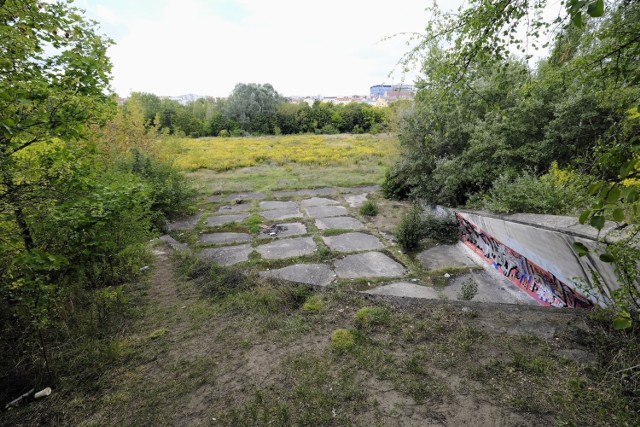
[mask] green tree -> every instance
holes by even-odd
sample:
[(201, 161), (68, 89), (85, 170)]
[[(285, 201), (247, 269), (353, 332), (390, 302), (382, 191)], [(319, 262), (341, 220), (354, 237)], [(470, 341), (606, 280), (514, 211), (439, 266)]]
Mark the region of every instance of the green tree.
[(238, 122), (244, 131), (268, 134), (273, 132), (273, 127), (275, 124), (275, 114), (279, 105), (284, 102), (282, 96), (275, 90), (271, 84), (259, 84), (251, 83), (247, 84), (239, 83), (235, 87), (232, 93), (224, 104), (224, 112), (227, 117)]

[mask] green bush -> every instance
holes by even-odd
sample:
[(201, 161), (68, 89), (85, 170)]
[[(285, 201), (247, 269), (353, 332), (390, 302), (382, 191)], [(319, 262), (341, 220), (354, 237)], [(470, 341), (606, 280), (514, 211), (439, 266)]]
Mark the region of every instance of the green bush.
[(369, 328), (373, 326), (388, 325), (390, 321), (391, 317), (389, 311), (382, 307), (374, 307), (369, 306), (361, 308), (357, 311), (355, 315), (355, 319), (356, 325), (360, 328)]
[(472, 300), (476, 296), (478, 288), (477, 283), (472, 278), (465, 280), (462, 285), (460, 290), (457, 295), (458, 299), (466, 301)]
[(363, 204), (360, 209), (360, 213), (363, 215), (372, 217), (377, 215), (378, 213), (378, 207), (377, 205), (374, 201), (368, 200), (363, 203)]
[(407, 169), (403, 168), (402, 165), (396, 165), (395, 167), (387, 169), (385, 172), (385, 178), (381, 186), (382, 193), (386, 199), (397, 200), (403, 200), (408, 198), (411, 193), (414, 186), (409, 178), (410, 176)]
[(423, 215), (422, 222), (422, 228), (425, 237), (432, 239), (440, 243), (451, 244), (457, 242), (460, 236), (460, 230), (458, 222), (456, 218), (453, 214), (442, 214), (428, 213)]
[(308, 297), (303, 305), (303, 309), (306, 311), (315, 312), (321, 311), (324, 306), (324, 301), (321, 294), (315, 294)]
[(400, 246), (406, 251), (410, 251), (415, 250), (418, 246), (420, 241), (425, 235), (422, 222), (421, 209), (417, 204), (414, 204), (403, 217), (396, 229), (395, 235)]
[(332, 333), (331, 338), (331, 349), (338, 353), (343, 353), (348, 351), (354, 348), (356, 343), (356, 337), (352, 330), (345, 329), (337, 329)]

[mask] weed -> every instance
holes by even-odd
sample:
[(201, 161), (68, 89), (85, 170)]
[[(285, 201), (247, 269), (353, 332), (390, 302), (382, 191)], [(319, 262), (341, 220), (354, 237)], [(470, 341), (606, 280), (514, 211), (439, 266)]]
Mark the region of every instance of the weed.
[(355, 347), (356, 341), (356, 337), (352, 330), (345, 329), (337, 329), (332, 333), (331, 338), (331, 349), (338, 353), (343, 353), (347, 352), (351, 350)]
[(472, 300), (477, 294), (478, 286), (476, 282), (471, 277), (463, 282), (460, 290), (457, 295), (459, 300), (468, 301)]
[(327, 229), (322, 232), (322, 235), (327, 236), (333, 236), (342, 234), (350, 232), (352, 232), (352, 230), (348, 229)]
[(317, 312), (321, 311), (324, 307), (324, 301), (322, 295), (318, 294), (313, 295), (309, 296), (303, 305), (303, 309), (306, 311)]
[(374, 307), (368, 306), (360, 309), (356, 312), (355, 317), (356, 325), (360, 328), (366, 329), (374, 326), (389, 325), (391, 318), (390, 314), (388, 310), (382, 307)]
[(263, 222), (261, 217), (255, 214), (250, 216), (250, 217), (246, 219), (246, 225), (247, 223), (249, 229), (252, 234), (258, 234), (260, 230), (260, 226)]
[(416, 204), (414, 204), (400, 221), (395, 234), (399, 244), (405, 251), (412, 251), (416, 249), (420, 241), (424, 236), (424, 231), (422, 227), (421, 208)]
[(372, 217), (377, 215), (378, 213), (378, 206), (375, 201), (368, 200), (363, 203), (363, 204), (360, 209), (360, 212), (362, 215)]

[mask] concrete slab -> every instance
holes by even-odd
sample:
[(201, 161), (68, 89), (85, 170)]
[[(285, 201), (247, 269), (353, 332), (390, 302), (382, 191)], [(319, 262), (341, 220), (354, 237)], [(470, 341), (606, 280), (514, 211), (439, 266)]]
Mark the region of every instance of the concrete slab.
[(208, 197), (208, 199), (207, 200), (212, 203), (216, 203), (222, 201), (224, 197), (225, 196), (219, 195), (215, 195)]
[(454, 268), (472, 266), (478, 266), (466, 253), (461, 243), (453, 245), (439, 245), (426, 250), (418, 254), (416, 258), (420, 265), (427, 270), (437, 270), (447, 268)]
[(299, 218), (304, 217), (302, 213), (297, 207), (282, 209), (261, 211), (260, 215), (266, 219), (271, 220), (280, 220), (292, 218)]
[(344, 216), (348, 215), (348, 211), (345, 207), (341, 206), (316, 206), (314, 207), (308, 207), (305, 209), (307, 213), (310, 217), (317, 218), (322, 218), (333, 217)]
[(260, 233), (258, 237), (261, 238), (272, 238), (287, 237), (305, 234), (307, 233), (307, 228), (303, 223), (295, 222), (293, 223), (286, 223), (276, 224), (263, 229)]
[(248, 260), (253, 249), (250, 244), (243, 244), (243, 245), (204, 249), (200, 252), (200, 256), (204, 258), (211, 259), (221, 265), (231, 265)]
[(317, 228), (321, 230), (333, 229), (359, 230), (364, 228), (364, 226), (361, 222), (356, 219), (352, 217), (345, 216), (343, 217), (333, 217), (318, 219), (316, 219), (315, 223)]
[(364, 294), (381, 295), (410, 298), (433, 299), (439, 299), (438, 292), (433, 288), (428, 287), (409, 282), (397, 282), (391, 284), (385, 285), (363, 292)]
[(342, 188), (339, 190), (343, 193), (349, 193), (353, 194), (360, 193), (369, 193), (378, 191), (381, 189), (380, 185), (371, 185), (367, 186), (353, 187)]
[(202, 234), (199, 238), (199, 242), (204, 243), (222, 244), (223, 243), (235, 243), (246, 242), (251, 240), (251, 235), (244, 233), (222, 232), (220, 233), (216, 233)]
[(325, 264), (296, 264), (279, 269), (261, 272), (258, 274), (262, 277), (271, 277), (297, 283), (301, 283), (324, 287), (328, 285), (336, 278), (336, 274)]
[(357, 208), (361, 207), (363, 203), (367, 200), (368, 193), (362, 193), (364, 194), (359, 194), (355, 195), (345, 196), (345, 199), (349, 206), (353, 208)]
[(182, 251), (187, 251), (189, 248), (187, 244), (185, 243), (181, 243), (179, 242), (169, 235), (164, 235), (159, 237), (159, 240), (163, 242), (173, 249), (173, 250), (181, 252)]
[(316, 197), (312, 197), (314, 198), (306, 199), (301, 201), (301, 204), (303, 207), (322, 206), (338, 205), (340, 203), (337, 201), (332, 199)]
[(247, 192), (243, 193), (236, 193), (228, 195), (226, 199), (227, 201), (244, 200), (261, 200), (265, 198), (264, 194), (259, 192)]
[(375, 237), (371, 235), (363, 233), (356, 232), (354, 233), (347, 233), (339, 235), (322, 237), (325, 243), (332, 251), (345, 252), (366, 251), (382, 249), (384, 247), (380, 241)]
[(279, 240), (263, 245), (256, 247), (256, 249), (264, 259), (281, 259), (313, 254), (318, 247), (311, 237), (299, 237), (297, 238), (292, 238)]
[(226, 215), (210, 216), (207, 220), (207, 225), (211, 227), (221, 226), (227, 224), (234, 222), (238, 222), (239, 223), (243, 221), (250, 216), (249, 214), (245, 213), (244, 214)]
[(252, 205), (247, 203), (242, 203), (244, 204), (238, 204), (221, 206), (218, 210), (217, 212), (221, 214), (229, 214), (242, 213), (250, 211), (252, 209)]
[(280, 198), (284, 197), (305, 196), (309, 196), (332, 195), (338, 193), (337, 189), (331, 188), (320, 188), (316, 189), (293, 190), (289, 191), (276, 191), (272, 193), (275, 197)]
[(260, 209), (264, 211), (267, 210), (296, 209), (297, 209), (297, 204), (292, 201), (262, 201), (259, 205)]
[(471, 281), (477, 285), (477, 294), (470, 300), (477, 302), (486, 302), (512, 304), (539, 305), (534, 299), (521, 290), (514, 284), (510, 282), (505, 278), (503, 280), (497, 279), (489, 274), (485, 271), (480, 271), (462, 275), (455, 278), (446, 286), (441, 289), (439, 289), (443, 296), (450, 300), (460, 300), (459, 296), (466, 281)]
[(404, 275), (407, 271), (402, 265), (385, 255), (379, 252), (369, 252), (360, 254), (349, 255), (342, 259), (334, 262), (336, 275), (341, 278), (367, 278), (390, 277), (396, 277)]
[(171, 222), (168, 227), (169, 231), (180, 230), (190, 230), (194, 228), (197, 224), (200, 219), (201, 214), (197, 214), (195, 215)]

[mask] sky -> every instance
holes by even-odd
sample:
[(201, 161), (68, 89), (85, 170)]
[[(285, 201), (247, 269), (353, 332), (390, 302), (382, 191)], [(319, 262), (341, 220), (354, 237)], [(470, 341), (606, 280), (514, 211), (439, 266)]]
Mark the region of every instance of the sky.
[[(412, 82), (416, 72), (405, 75), (398, 71), (389, 77), (401, 56), (409, 49), (406, 37), (399, 36), (383, 42), (386, 37), (403, 32), (422, 32), (429, 17), (430, 0), (325, 0), (312, 2), (296, 0), (76, 0), (74, 4), (86, 11), (86, 16), (99, 22), (101, 31), (116, 42), (108, 51), (113, 64), (112, 86), (115, 92), (125, 97), (134, 91), (171, 96), (192, 94), (227, 97), (237, 83), (271, 83), (278, 92), (286, 96), (343, 96), (368, 94), (370, 86), (383, 83)], [(445, 2), (450, 7), (459, 4), (460, 0)]]

